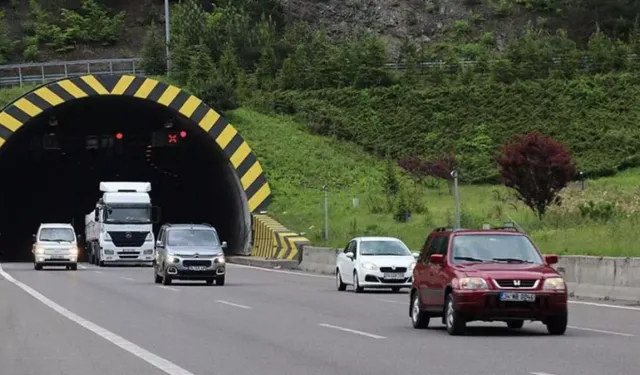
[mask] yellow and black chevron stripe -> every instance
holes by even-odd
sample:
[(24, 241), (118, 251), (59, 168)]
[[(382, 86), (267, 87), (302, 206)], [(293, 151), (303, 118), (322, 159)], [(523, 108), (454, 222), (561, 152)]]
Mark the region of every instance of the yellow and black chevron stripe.
[(265, 210), (271, 199), (271, 192), (268, 182), (261, 166), (255, 155), (234, 127), (219, 114), (196, 97), (181, 89), (166, 83), (144, 77), (129, 75), (110, 75), (102, 76), (86, 75), (52, 82), (41, 86), (22, 96), (5, 107), (0, 114), (0, 148), (9, 137), (28, 121), (47, 110), (76, 99), (102, 95), (109, 96), (126, 96), (155, 102), (171, 109), (192, 121), (209, 134), (223, 151), (236, 171), (246, 195), (250, 212), (257, 212)]
[(302, 247), (310, 243), (309, 239), (289, 230), (270, 216), (256, 213), (253, 217), (253, 241), (252, 256), (262, 257), (272, 259), (294, 260), (301, 261), (302, 253)]

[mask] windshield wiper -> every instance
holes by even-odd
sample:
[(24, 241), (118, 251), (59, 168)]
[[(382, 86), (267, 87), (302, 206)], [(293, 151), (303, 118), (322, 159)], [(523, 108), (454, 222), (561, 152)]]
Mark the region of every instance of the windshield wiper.
[(501, 261), (508, 262), (527, 263), (533, 263), (533, 262), (526, 260), (515, 258), (493, 258), (492, 260), (500, 262)]
[(458, 260), (462, 260), (474, 262), (485, 262), (485, 260), (481, 259), (479, 259), (471, 257), (454, 257), (454, 259)]

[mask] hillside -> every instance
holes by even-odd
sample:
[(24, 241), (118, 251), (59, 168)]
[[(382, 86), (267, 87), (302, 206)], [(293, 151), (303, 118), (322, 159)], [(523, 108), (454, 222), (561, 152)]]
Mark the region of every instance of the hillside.
[[(403, 40), (410, 39), (422, 44), (445, 41), (451, 36), (468, 29), (476, 38), (490, 31), (495, 37), (494, 46), (499, 50), (505, 50), (508, 40), (521, 34), (524, 26), (530, 22), (551, 31), (561, 28), (569, 31), (570, 37), (582, 45), (597, 27), (609, 35), (627, 38), (640, 9), (638, 2), (630, 0), (578, 0), (570, 2), (551, 0), (239, 0), (212, 0), (215, 7), (227, 7), (231, 4), (247, 9), (259, 16), (263, 11), (278, 23), (292, 24), (298, 21), (307, 22), (313, 26), (326, 28), (329, 35), (335, 38), (353, 37), (370, 30), (386, 39), (392, 56), (397, 56)], [(163, 0), (1, 0), (0, 5), (3, 15), (0, 25), (0, 57), (6, 62), (90, 59), (139, 56), (145, 32), (153, 22), (161, 33), (164, 16)], [(171, 0), (172, 6), (181, 1)]]

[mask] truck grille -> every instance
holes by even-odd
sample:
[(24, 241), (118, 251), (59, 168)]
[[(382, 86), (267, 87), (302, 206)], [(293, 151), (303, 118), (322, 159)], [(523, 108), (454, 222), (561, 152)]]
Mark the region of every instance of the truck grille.
[(536, 284), (538, 280), (534, 279), (496, 279), (495, 281), (499, 287), (504, 288), (533, 288)]
[(403, 273), (407, 271), (407, 268), (405, 267), (395, 267), (395, 269), (392, 269), (392, 267), (380, 267), (380, 271), (386, 273)]
[(149, 232), (133, 232), (108, 232), (113, 242), (116, 247), (139, 247), (143, 245), (146, 238)]
[(209, 260), (183, 260), (183, 266), (187, 267), (196, 266), (203, 266), (207, 267), (211, 266), (211, 261)]

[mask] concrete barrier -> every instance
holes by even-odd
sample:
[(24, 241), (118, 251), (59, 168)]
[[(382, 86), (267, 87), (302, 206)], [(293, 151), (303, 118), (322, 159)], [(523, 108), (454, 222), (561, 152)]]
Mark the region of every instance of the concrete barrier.
[[(635, 302), (640, 302), (640, 258), (626, 258), (583, 256), (561, 256), (558, 264), (554, 266), (563, 276), (567, 282), (571, 296), (576, 297)], [(324, 274), (335, 274), (336, 257), (342, 249), (327, 248), (308, 246), (303, 246), (302, 260), (298, 267), (302, 271)]]
[(341, 250), (332, 248), (325, 248), (308, 246), (304, 246), (302, 253), (302, 260), (298, 267), (302, 271), (324, 274), (335, 274), (336, 259)]

